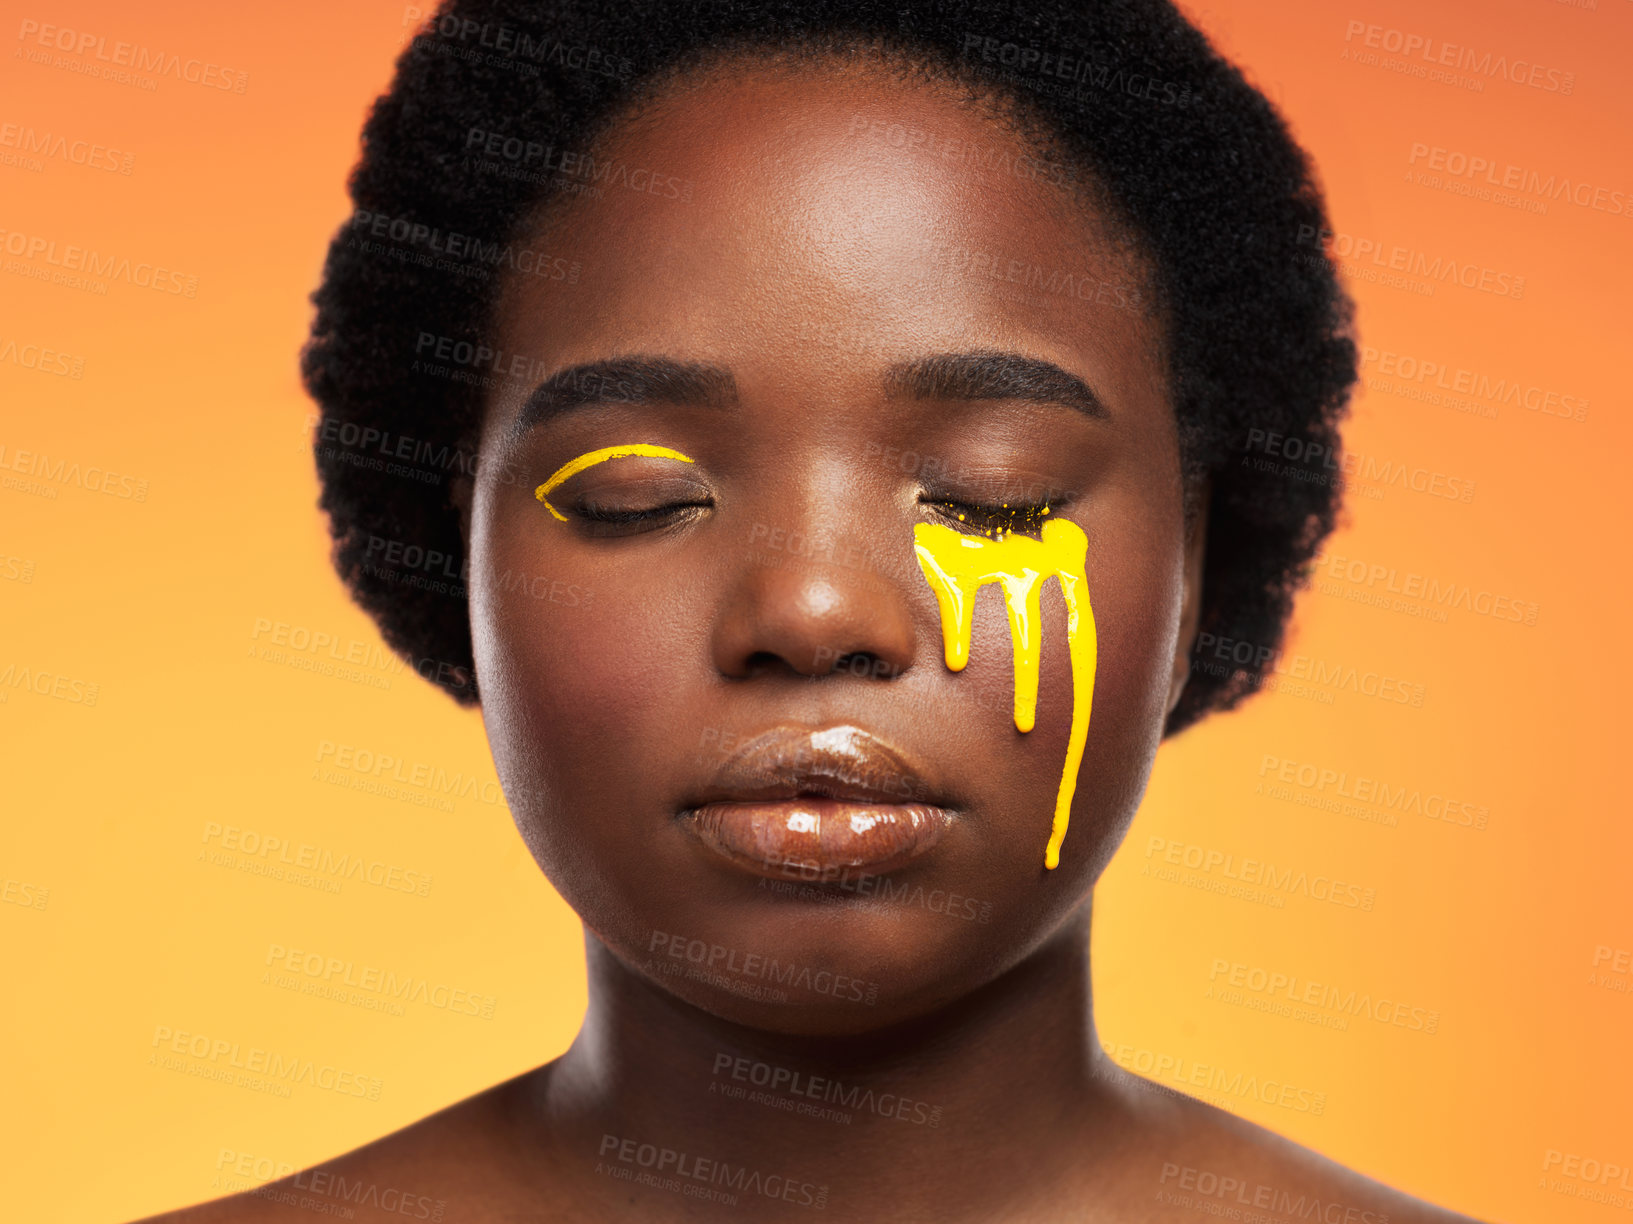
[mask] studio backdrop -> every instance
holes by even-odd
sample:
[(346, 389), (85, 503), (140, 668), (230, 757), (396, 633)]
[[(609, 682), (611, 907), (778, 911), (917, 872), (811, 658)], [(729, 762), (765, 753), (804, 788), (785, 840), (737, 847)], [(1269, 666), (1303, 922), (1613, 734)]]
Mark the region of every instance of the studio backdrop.
[[(269, 6), (40, 0), (0, 22), (0, 805), (0, 1135), (6, 1219), (108, 1223), (245, 1189), (354, 1147), (562, 1052), (586, 1003), (581, 926), (544, 879), (512, 825), (479, 721), (387, 648), (331, 570), (313, 463), (315, 410), (296, 372), (326, 243), (351, 214), (344, 187), (366, 111), (427, 12), (384, 0)], [(1633, 271), (1633, 5), (1624, 0), (1210, 3), (1187, 12), (1279, 107), (1319, 168), (1334, 232), (1308, 236), (1335, 256), (1357, 308), (1362, 371), (1341, 461), (1265, 430), (1240, 438), (1240, 461), (1270, 480), (1341, 481), (1345, 515), (1312, 570), (1261, 694), (1165, 743), (1132, 831), (1097, 889), (1093, 971), (1101, 1042), (1119, 1065), (1233, 1111), (1410, 1193), (1492, 1220), (1597, 1224), (1633, 1210), (1633, 828), (1627, 820), (1629, 276)], [(1243, 664), (1255, 644), (1203, 637), (1195, 666)], [(250, 1049), (302, 1070), (280, 1079), (234, 1072)], [(427, 581), (461, 583), (458, 560), (419, 556)]]

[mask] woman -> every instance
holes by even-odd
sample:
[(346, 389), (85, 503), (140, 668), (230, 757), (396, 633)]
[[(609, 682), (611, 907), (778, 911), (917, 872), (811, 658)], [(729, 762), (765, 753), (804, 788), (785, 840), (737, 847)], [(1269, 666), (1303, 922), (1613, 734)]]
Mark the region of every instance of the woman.
[(538, 1220), (801, 1219), (820, 1209), (855, 1220), (1454, 1220), (1233, 1117), (1123, 1072), (1094, 1036), (1088, 956), (1092, 889), (1136, 811), (1159, 740), (1256, 689), (1256, 671), (1189, 666), (1201, 631), (1274, 653), (1303, 567), (1333, 524), (1331, 485), (1268, 479), (1241, 461), (1252, 428), (1333, 446), (1355, 368), (1347, 305), (1318, 241), (1326, 220), (1306, 162), (1267, 103), (1163, 0), (1092, 3), (601, 4), (455, 3), (418, 35), (369, 121), (352, 191), (358, 209), (331, 249), (304, 375), (325, 416), (317, 448), (339, 571), (393, 646), (484, 719), (514, 818), (543, 871), (585, 922), (591, 1001), (580, 1036), (563, 1057), (312, 1172), (167, 1219), (260, 1221), (350, 1208), (358, 1219)]

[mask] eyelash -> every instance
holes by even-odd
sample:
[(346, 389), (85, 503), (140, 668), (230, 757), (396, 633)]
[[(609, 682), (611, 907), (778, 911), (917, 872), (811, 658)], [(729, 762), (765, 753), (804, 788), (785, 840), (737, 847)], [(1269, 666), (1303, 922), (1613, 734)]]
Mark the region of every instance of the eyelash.
[(1055, 508), (1047, 502), (994, 505), (921, 495), (920, 503), (931, 507), (944, 516), (953, 520), (956, 529), (993, 538), (1012, 533), (1038, 533)]
[[(922, 494), (919, 501), (949, 520), (956, 529), (993, 538), (1012, 533), (1037, 533), (1055, 508), (1047, 502), (993, 505)], [(712, 508), (714, 503), (709, 501), (680, 502), (636, 510), (602, 509), (582, 504), (571, 507), (572, 514), (593, 529), (599, 528), (604, 534), (617, 534), (619, 530), (646, 527), (653, 530), (679, 522), (686, 512)]]
[(673, 503), (637, 510), (614, 510), (578, 505), (570, 508), (576, 517), (590, 525), (603, 528), (636, 527), (649, 524), (654, 528), (667, 525), (675, 521), (682, 512), (712, 508), (712, 501)]

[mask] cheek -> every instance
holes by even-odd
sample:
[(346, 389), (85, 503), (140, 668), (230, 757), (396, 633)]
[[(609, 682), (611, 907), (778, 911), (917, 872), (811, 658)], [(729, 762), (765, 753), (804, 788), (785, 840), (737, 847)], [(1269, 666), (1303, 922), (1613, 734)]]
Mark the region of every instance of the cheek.
[[(1153, 752), (1164, 716), (1180, 609), (1178, 561), (1145, 551), (1136, 539), (1116, 549), (1102, 541), (1088, 568), (1085, 584), (1093, 614), (1096, 657), (1086, 753), (1104, 755), (1103, 765), (1119, 765), (1144, 755), (1139, 747), (1149, 743)], [(1045, 710), (1057, 732), (1063, 733), (1073, 704), (1072, 674), (1067, 651), (1066, 612), (1055, 580), (1046, 585), (1042, 605), (1042, 665), (1040, 681), (1039, 730), (1044, 731)], [(977, 609), (977, 636), (1009, 655), (1009, 632), (997, 597)], [(982, 677), (991, 685), (1002, 684), (1001, 701), (1008, 710), (1010, 669), (1006, 666), (1001, 677)], [(983, 693), (984, 703), (997, 706), (999, 692)]]
[[(1083, 757), (1075, 776), (1070, 822), (1060, 851), (1067, 870), (1051, 880), (1063, 885), (1072, 880), (1092, 882), (1137, 808), (1160, 739), (1179, 613), (1178, 562), (1140, 532), (1120, 541), (1100, 538), (1085, 581), (1093, 614), (1096, 654), (1092, 700)], [(997, 586), (983, 587), (976, 599), (970, 663), (962, 673), (944, 673), (946, 710), (956, 705), (974, 714), (968, 724), (981, 730), (961, 735), (955, 753), (968, 761), (993, 762), (984, 799), (989, 811), (1003, 815), (1007, 851), (1030, 873), (1043, 854), (1051, 817), (1067, 763), (1075, 696), (1068, 646), (1066, 608), (1055, 579), (1044, 586), (1040, 612), (1041, 666), (1036, 728), (1017, 735), (1012, 716), (1013, 678), (1009, 624)], [(934, 640), (936, 670), (941, 673), (939, 630)]]
[(629, 879), (608, 866), (627, 857), (629, 847), (662, 826), (662, 793), (651, 785), (652, 772), (662, 773), (662, 746), (674, 738), (676, 727), (691, 727), (683, 708), (689, 686), (681, 669), (701, 648), (687, 640), (697, 619), (669, 590), (655, 597), (653, 584), (620, 567), (571, 566), (527, 531), (509, 537), (496, 531), (472, 550), (472, 620), (484, 723), (517, 827), (546, 875), (574, 908), (597, 929), (615, 929), (634, 900), (614, 882)]
[(1103, 597), (1095, 602), (1099, 651), (1096, 690), (1096, 720), (1100, 717), (1103, 693), (1106, 722), (1161, 728), (1169, 685), (1180, 610), (1180, 590), (1176, 566), (1175, 574), (1137, 573), (1133, 580), (1102, 582)]
[(696, 609), (687, 606), (683, 592), (653, 590), (653, 581), (630, 567), (573, 565), (556, 550), (540, 544), (535, 531), (493, 529), (478, 536), (473, 553), (473, 627), (484, 710), (496, 751), (536, 786), (559, 787), (596, 770), (643, 735), (644, 729), (673, 722), (685, 689), (678, 674), (698, 651)]
[(1099, 649), (1093, 709), (1073, 817), (1080, 811), (1106, 848), (1096, 861), (1108, 858), (1138, 806), (1161, 736), (1179, 619), (1181, 590), (1178, 559), (1164, 565), (1162, 554), (1140, 553), (1107, 559), (1108, 565), (1090, 574)]

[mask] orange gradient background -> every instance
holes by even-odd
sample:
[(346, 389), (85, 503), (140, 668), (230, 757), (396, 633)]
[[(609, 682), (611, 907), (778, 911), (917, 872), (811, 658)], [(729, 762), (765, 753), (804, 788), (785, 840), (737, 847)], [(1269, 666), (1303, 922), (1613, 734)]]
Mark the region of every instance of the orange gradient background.
[[(561, 1052), (585, 1006), (580, 927), (531, 862), (503, 807), (480, 722), (388, 657), (329, 569), (296, 361), (327, 240), (343, 219), (361, 122), (416, 18), (401, 4), (41, 3), (0, 22), (0, 121), (132, 154), (129, 175), (50, 156), (0, 165), (0, 228), (196, 275), (192, 299), (113, 280), (103, 295), (31, 278), (45, 261), (4, 253), (0, 321), (0, 419), (0, 740), (5, 782), (0, 844), (0, 1071), (7, 1219), (116, 1222), (249, 1186), (220, 1172), (223, 1149), (294, 1169), (347, 1150)], [(1421, 709), (1329, 684), (1265, 694), (1163, 747), (1143, 810), (1096, 896), (1095, 981), (1102, 1041), (1126, 1060), (1182, 1059), (1325, 1095), (1322, 1113), (1243, 1096), (1233, 1109), (1389, 1184), (1486, 1219), (1542, 1223), (1626, 1218), (1562, 1172), (1566, 1154), (1633, 1167), (1633, 973), (1601, 975), (1633, 946), (1626, 802), (1628, 384), (1624, 369), (1633, 217), (1547, 197), (1545, 214), (1413, 182), (1413, 145), (1436, 146), (1633, 196), (1633, 2), (1254, 2), (1195, 9), (1194, 17), (1281, 107), (1322, 173), (1337, 231), (1526, 278), (1520, 300), (1441, 282), (1430, 296), (1352, 277), (1364, 344), (1587, 401), (1580, 422), (1507, 401), (1493, 418), (1406, 396), (1371, 362), (1346, 436), (1356, 453), (1474, 486), (1467, 503), (1384, 483), (1355, 489), (1314, 588), (1301, 598), (1289, 652), (1422, 685)], [(402, 1016), (294, 992), (262, 980), (274, 944), (412, 975), (494, 999), (491, 1019), (411, 1002)], [(335, 1065), (380, 1081), (378, 1101), (298, 1085), (287, 1098), (182, 1073), (151, 1060), (160, 1026)], [(1479, 92), (1344, 58), (1353, 20), (1574, 72), (1570, 95), (1490, 77)], [(1433, 1034), (1361, 1017), (1331, 1028), (1209, 997), (1210, 974), (1221, 959), (1439, 1012)], [(248, 73), (242, 95), (163, 76), (151, 91), (28, 60), (25, 19), (139, 44)], [(1278, 910), (1163, 877), (1161, 850), (1173, 842), (1338, 877), (1374, 891), (1370, 912), (1291, 895)], [(222, 866), (213, 822), (431, 875), (427, 896), (349, 880), (335, 893)], [(1284, 760), (1486, 808), (1484, 830), (1406, 811), (1393, 826), (1296, 802), (1316, 787), (1269, 791)], [(1538, 605), (1534, 626), (1454, 608), (1442, 622), (1359, 603), (1352, 558)], [(479, 780), (449, 811), (330, 784), (321, 744), (370, 749)], [(22, 450), (148, 482), (144, 501), (12, 470)], [(360, 680), (290, 666), (289, 635), (330, 635)], [(81, 377), (29, 369), (18, 355), (29, 344), (64, 352)]]

